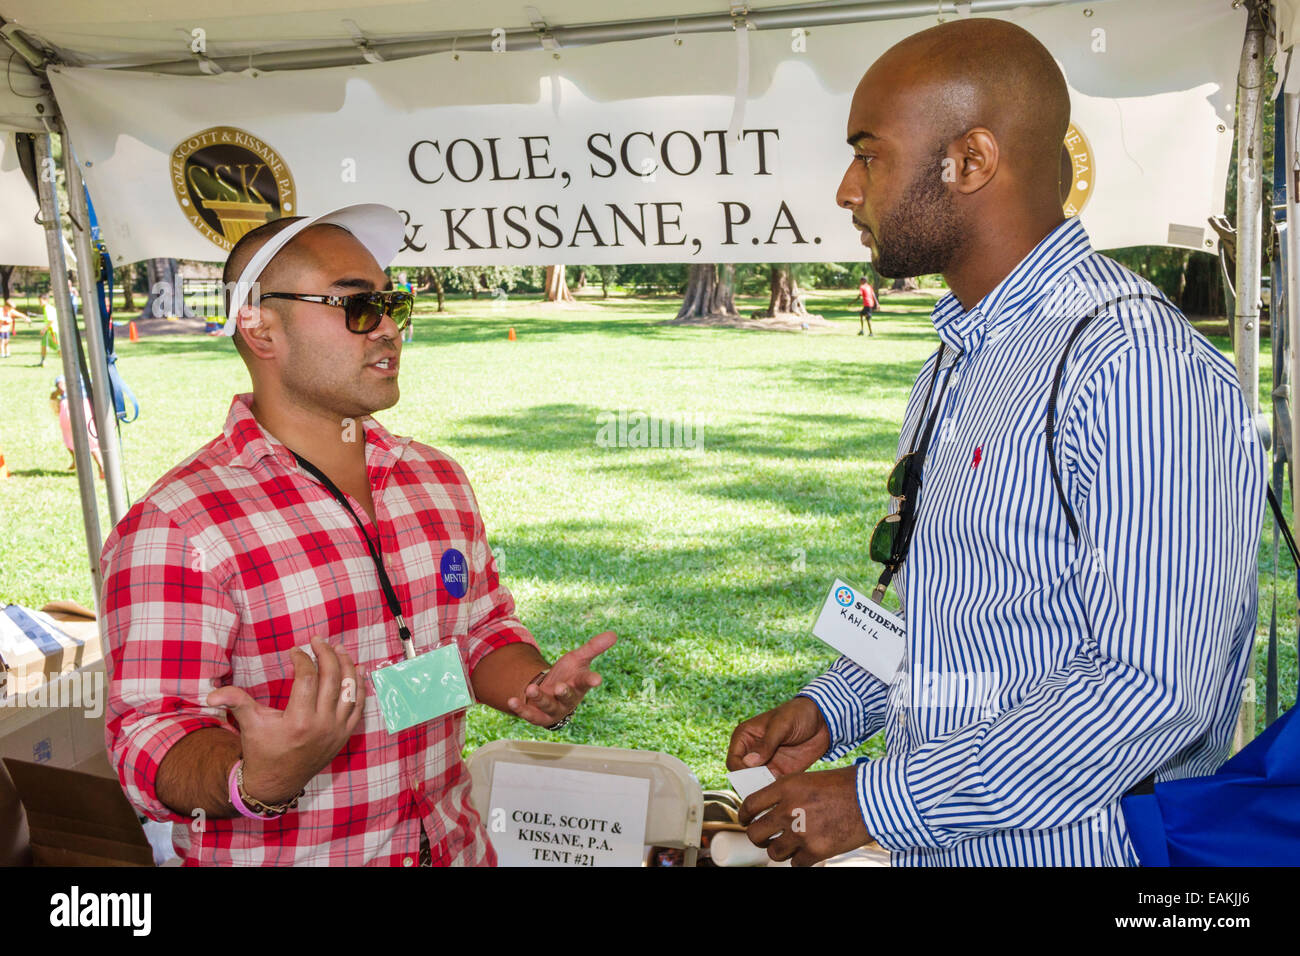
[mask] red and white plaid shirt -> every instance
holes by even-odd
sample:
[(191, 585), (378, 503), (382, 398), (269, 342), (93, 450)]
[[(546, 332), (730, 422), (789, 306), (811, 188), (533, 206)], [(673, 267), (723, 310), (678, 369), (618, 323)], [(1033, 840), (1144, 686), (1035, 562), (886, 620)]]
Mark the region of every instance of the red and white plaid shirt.
[[(344, 647), (364, 672), (404, 659), (400, 640), (362, 534), (351, 516), (320, 482), (299, 468), (290, 450), (262, 429), (248, 408), (251, 395), (239, 395), (231, 406), (224, 433), (167, 473), (126, 515), (104, 545), (102, 603), (110, 683), (105, 732), (109, 753), (129, 800), (152, 819), (176, 821), (174, 843), (187, 864), (415, 865), (423, 825), (435, 864), (495, 864), (495, 854), (469, 798), (471, 781), (462, 764), (464, 711), (389, 735), (368, 681), (363, 723), (345, 747), (308, 785), (297, 809), (276, 820), (206, 819), (201, 825), (161, 804), (155, 790), (157, 768), (170, 747), (187, 734), (205, 727), (233, 727), (225, 709), (204, 706), (209, 691), (232, 683), (268, 707), (285, 708), (292, 683), (289, 650), (319, 636)], [(436, 449), (390, 434), (369, 417), (358, 421), (378, 524), (371, 524), (359, 502), (350, 502), (377, 542), (418, 651), (455, 639), (469, 675), (490, 651), (514, 642), (535, 643), (516, 616), (512, 596), (500, 582), (473, 492), (460, 465)], [(450, 595), (440, 576), (440, 559), (449, 548), (459, 550), (469, 566), (468, 590), (460, 600)]]

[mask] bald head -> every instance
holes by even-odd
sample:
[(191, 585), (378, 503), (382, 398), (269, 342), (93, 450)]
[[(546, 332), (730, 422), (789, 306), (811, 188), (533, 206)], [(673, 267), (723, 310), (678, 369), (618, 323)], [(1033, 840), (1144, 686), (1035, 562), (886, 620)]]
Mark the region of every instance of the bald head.
[(866, 72), (853, 95), (846, 134), (854, 156), (837, 193), (837, 204), (849, 210), (880, 275), (893, 278), (941, 273), (964, 303), (976, 301), (1062, 219), (1061, 157), (1069, 120), (1069, 88), (1049, 52), (1026, 30), (1000, 19), (960, 19), (913, 34), (886, 51)]
[(998, 141), (1002, 163), (1012, 168), (1020, 181), (1058, 183), (1061, 149), (1069, 121), (1070, 106), (1066, 81), (1048, 50), (1033, 35), (1016, 25), (999, 19), (973, 18), (945, 23), (909, 36), (887, 51), (870, 69), (859, 86), (884, 97), (902, 114), (915, 116), (919, 129), (928, 133), (936, 149), (976, 126), (989, 129)]

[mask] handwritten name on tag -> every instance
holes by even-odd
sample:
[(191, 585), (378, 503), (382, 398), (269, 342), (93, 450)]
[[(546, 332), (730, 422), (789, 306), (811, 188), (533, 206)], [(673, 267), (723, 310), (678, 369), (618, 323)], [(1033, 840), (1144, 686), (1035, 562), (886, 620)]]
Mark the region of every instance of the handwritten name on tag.
[(868, 596), (837, 578), (829, 591), (812, 629), (814, 635), (849, 658), (886, 684), (891, 684), (906, 652), (905, 625), (901, 618), (870, 600)]

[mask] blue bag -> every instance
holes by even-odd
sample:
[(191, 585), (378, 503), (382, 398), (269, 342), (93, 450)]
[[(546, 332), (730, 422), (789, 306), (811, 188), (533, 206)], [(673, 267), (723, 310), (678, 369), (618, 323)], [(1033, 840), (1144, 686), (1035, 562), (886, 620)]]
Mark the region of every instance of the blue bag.
[[(1268, 726), (1266, 730), (1210, 776), (1192, 777), (1155, 784), (1153, 792), (1122, 797), (1121, 806), (1141, 866), (1300, 866), (1300, 724), (1294, 720), (1300, 702)], [(1294, 561), (1300, 567), (1300, 552), (1271, 486), (1267, 490), (1268, 502)]]
[(1152, 794), (1123, 797), (1121, 804), (1131, 839), (1142, 866), (1294, 866), (1300, 864), (1300, 725), (1294, 718), (1299, 707), (1292, 707), (1212, 775), (1157, 783)]

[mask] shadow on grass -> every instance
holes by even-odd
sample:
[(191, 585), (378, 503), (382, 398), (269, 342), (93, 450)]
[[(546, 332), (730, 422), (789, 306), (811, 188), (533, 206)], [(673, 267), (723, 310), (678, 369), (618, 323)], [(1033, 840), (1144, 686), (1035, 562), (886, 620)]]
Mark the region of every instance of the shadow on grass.
[(76, 475), (75, 471), (67, 469), (60, 470), (56, 469), (40, 468), (10, 470), (9, 477), (63, 477), (75, 479)]
[[(697, 435), (703, 450), (776, 458), (807, 458), (893, 461), (899, 423), (887, 419), (834, 413), (760, 412), (744, 424), (721, 427), (702, 422)], [(628, 452), (663, 452), (663, 461), (610, 464), (612, 469), (627, 467), (645, 470), (650, 478), (660, 468), (669, 469), (664, 480), (676, 480), (686, 472), (698, 469), (699, 461), (691, 448), (665, 448), (601, 447), (596, 441), (605, 421), (615, 425), (610, 431), (617, 441), (617, 423), (609, 417), (618, 410), (574, 403), (551, 403), (516, 412), (474, 416), (464, 420), (466, 427), (451, 443), (458, 447), (498, 448), (516, 451), (553, 453), (585, 449), (598, 459)], [(850, 430), (850, 437), (827, 440), (819, 436), (831, 428)], [(913, 377), (899, 371), (899, 382), (911, 383)], [(786, 441), (773, 440), (773, 433), (791, 435)], [(665, 417), (661, 425), (673, 425), (671, 418)], [(827, 388), (846, 388), (828, 381)], [(850, 370), (836, 373), (848, 379)]]

